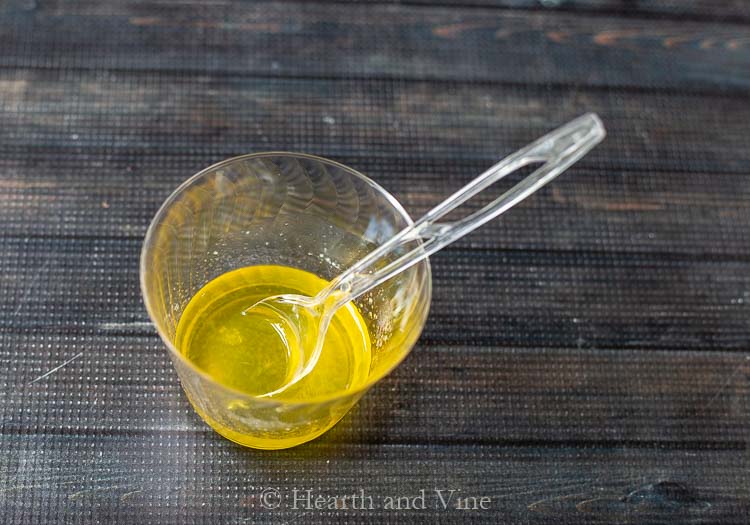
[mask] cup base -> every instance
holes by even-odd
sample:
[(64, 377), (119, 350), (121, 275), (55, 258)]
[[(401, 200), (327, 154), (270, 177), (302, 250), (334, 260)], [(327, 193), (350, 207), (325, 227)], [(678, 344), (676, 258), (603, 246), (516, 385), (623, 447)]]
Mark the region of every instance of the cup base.
[(217, 433), (223, 437), (233, 442), (248, 448), (263, 450), (278, 450), (292, 448), (316, 439), (336, 425), (344, 416), (334, 420), (327, 425), (321, 428), (316, 428), (314, 431), (307, 434), (297, 435), (291, 438), (265, 438), (235, 431), (221, 424), (207, 416), (192, 403), (193, 408), (202, 420)]

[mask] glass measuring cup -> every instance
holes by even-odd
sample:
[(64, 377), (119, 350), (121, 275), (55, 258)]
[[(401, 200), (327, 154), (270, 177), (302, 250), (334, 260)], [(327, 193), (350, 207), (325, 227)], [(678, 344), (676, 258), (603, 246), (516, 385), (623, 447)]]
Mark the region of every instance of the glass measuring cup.
[[(223, 386), (184, 357), (175, 345), (176, 326), (188, 302), (207, 282), (229, 271), (252, 265), (274, 264), (299, 268), (330, 279), (413, 223), (406, 212), (388, 192), (360, 173), (335, 162), (309, 155), (286, 153), (262, 153), (232, 158), (203, 170), (182, 184), (163, 204), (148, 229), (141, 256), (140, 279), (145, 306), (167, 348), (187, 396), (197, 413), (220, 434), (243, 445), (265, 449), (289, 448), (315, 438), (337, 423), (367, 390), (389, 372), (409, 353), (419, 336), (426, 320), (431, 296), (431, 274), (427, 259), (355, 300), (370, 333), (372, 358), (368, 378), (357, 390), (316, 398), (291, 401), (261, 398)], [(414, 248), (420, 241), (403, 245), (403, 254)]]

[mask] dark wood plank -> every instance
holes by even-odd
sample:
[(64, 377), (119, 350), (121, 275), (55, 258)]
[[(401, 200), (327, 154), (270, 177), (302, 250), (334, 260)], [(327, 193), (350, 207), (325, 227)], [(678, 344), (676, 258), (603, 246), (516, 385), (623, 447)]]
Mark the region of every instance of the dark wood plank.
[[(1, 421), (0, 490), (6, 523), (23, 523), (48, 508), (59, 519), (84, 513), (94, 520), (172, 523), (202, 517), (207, 510), (218, 524), (240, 519), (303, 519), (290, 503), (271, 515), (252, 505), (263, 488), (274, 487), (289, 495), (294, 488), (336, 495), (362, 489), (376, 497), (441, 488), (460, 490), (463, 495), (489, 495), (494, 503), (487, 512), (472, 515), (481, 522), (579, 523), (607, 519), (643, 521), (680, 517), (680, 523), (741, 523), (749, 509), (748, 458), (745, 447), (750, 366), (744, 355), (693, 352), (607, 352), (509, 349), (504, 351), (452, 346), (418, 347), (409, 359), (333, 430), (318, 441), (296, 449), (267, 454), (242, 449), (211, 432), (189, 408), (159, 340), (153, 337), (28, 333), (16, 335), (0, 333)], [(371, 520), (392, 517), (462, 522), (462, 513), (441, 514), (433, 507), (422, 512), (389, 514), (381, 509), (361, 513), (309, 512), (303, 521), (319, 523), (363, 517)], [(72, 357), (72, 361), (45, 378), (31, 382)]]
[[(657, 17), (675, 19), (695, 19), (700, 21), (745, 22), (750, 18), (746, 3), (741, 0), (651, 0), (645, 2), (622, 0), (428, 0), (384, 0), (389, 3), (425, 5), (444, 5), (458, 8), (469, 7), (494, 7), (510, 9), (529, 9), (541, 11), (564, 11), (615, 14), (621, 16)], [(370, 0), (353, 0), (362, 4)]]
[[(390, 377), (372, 390), (348, 418), (322, 439), (322, 443), (413, 445), (425, 444), (534, 447), (744, 450), (750, 414), (746, 401), (750, 398), (750, 363), (747, 356), (728, 352), (637, 351), (480, 347), (468, 345), (422, 343)], [(53, 332), (29, 329), (21, 333), (0, 332), (1, 381), (5, 384), (2, 407), (3, 435), (152, 435), (160, 433), (186, 433), (189, 437), (210, 432), (188, 405), (161, 340), (153, 335), (126, 335), (126, 324), (101, 323), (94, 334), (75, 335), (72, 330)], [(68, 364), (48, 375), (43, 375), (70, 360)]]
[[(526, 9), (545, 12), (556, 11), (613, 15), (624, 17), (653, 17), (661, 19), (683, 20), (687, 19), (703, 22), (714, 21), (726, 23), (747, 23), (750, 19), (750, 13), (747, 8), (747, 4), (742, 0), (650, 0), (646, 2), (623, 0), (377, 0), (382, 3), (433, 6), (438, 5), (452, 7), (457, 9), (476, 8)], [(371, 0), (324, 0), (329, 2), (371, 3)]]
[[(750, 301), (750, 261), (707, 260), (703, 258), (548, 252), (488, 251), (457, 247), (434, 257), (434, 294), (430, 320), (422, 336), (426, 344), (465, 344), (491, 348), (501, 346), (638, 349), (710, 350), (746, 352), (750, 335), (747, 319)], [(0, 327), (7, 332), (94, 334), (112, 332), (151, 333), (139, 294), (137, 264), (141, 239), (103, 238), (75, 239), (38, 237), (20, 238), (1, 238), (2, 274), (0, 278), (6, 299), (0, 306)]]
[(207, 9), (198, 4), (147, 5), (141, 2), (107, 10), (106, 16), (87, 3), (75, 11), (40, 2), (32, 12), (9, 11), (0, 27), (0, 66), (10, 67), (151, 70), (172, 70), (191, 75), (202, 72), (242, 75), (353, 77), (485, 81), (521, 84), (556, 84), (722, 91), (746, 92), (750, 82), (749, 28), (742, 26), (554, 13), (475, 9), (469, 10), (378, 4), (356, 5), (333, 4), (221, 3)]
[(750, 108), (742, 98), (611, 92), (562, 88), (556, 90), (453, 84), (277, 79), (184, 78), (174, 75), (119, 74), (105, 77), (94, 72), (71, 76), (55, 72), (0, 72), (0, 86), (5, 94), (0, 107), (0, 217), (5, 235), (89, 236), (141, 238), (153, 214), (169, 192), (192, 173), (223, 158), (254, 151), (273, 150), (302, 151), (332, 157), (365, 172), (394, 193), (416, 217), (502, 156), (586, 109), (600, 112), (609, 129), (609, 139), (576, 167), (530, 201), (472, 235), (463, 245), (479, 249), (531, 250), (620, 253), (666, 253), (721, 257), (750, 256), (750, 232), (746, 226), (750, 203), (741, 196), (749, 191), (750, 150), (745, 145)]
[(0, 134), (7, 161), (36, 156), (40, 151), (61, 152), (61, 163), (70, 154), (134, 152), (149, 158), (164, 154), (196, 155), (205, 154), (228, 155), (266, 148), (292, 147), (339, 157), (360, 157), (384, 162), (409, 152), (409, 160), (493, 162), (500, 155), (584, 111), (598, 111), (607, 124), (610, 139), (584, 160), (584, 166), (594, 166), (614, 171), (682, 171), (696, 173), (746, 173), (750, 155), (745, 146), (746, 122), (750, 113), (745, 96), (668, 94), (589, 89), (577, 87), (533, 87), (424, 82), (231, 78), (208, 75), (188, 78), (176, 73), (145, 74), (80, 72), (72, 75), (59, 71), (0, 71), (2, 129)]
[[(742, 0), (652, 0), (645, 2), (636, 2), (625, 0), (376, 0), (380, 4), (443, 6), (459, 9), (476, 8), (526, 9), (545, 12), (564, 11), (590, 13), (612, 14), (623, 17), (656, 17), (682, 20), (692, 19), (704, 22), (715, 21), (735, 23), (748, 21), (750, 17), (746, 3)], [(101, 1), (81, 0), (73, 4), (64, 0), (52, 0), (44, 3), (61, 13), (77, 12), (85, 8), (86, 12), (94, 12), (101, 15), (117, 14), (134, 7), (143, 8), (144, 3), (140, 0)], [(163, 11), (172, 8), (176, 10), (187, 5), (206, 5), (204, 0), (181, 0), (180, 2), (160, 1), (150, 2), (153, 11)], [(314, 0), (306, 3), (331, 4), (373, 4), (374, 0)], [(14, 0), (10, 3), (19, 11), (35, 9), (35, 4), (22, 0)], [(224, 6), (230, 4), (232, 0), (212, 0), (211, 7)], [(277, 0), (272, 1), (276, 3), (284, 3)]]
[[(6, 452), (0, 459), (4, 467), (21, 474), (0, 480), (7, 524), (26, 523), (43, 513), (53, 512), (59, 522), (154, 523), (288, 523), (294, 521), (317, 524), (362, 522), (435, 523), (479, 523), (582, 524), (608, 522), (629, 523), (713, 523), (744, 524), (750, 508), (747, 490), (747, 455), (741, 451), (717, 451), (604, 449), (451, 447), (349, 446), (321, 442), (301, 448), (266, 455), (244, 450), (212, 434), (188, 434), (170, 432), (141, 435), (79, 434), (75, 440), (55, 435), (35, 437), (34, 446), (43, 447), (44, 453), (29, 454), (29, 436), (3, 436), (0, 442)], [(301, 492), (311, 489), (312, 494), (334, 497), (363, 492), (373, 498), (373, 510), (310, 510), (293, 507), (294, 488)], [(458, 496), (490, 496), (490, 509), (483, 511), (441, 510), (434, 489), (456, 490)], [(415, 496), (425, 489), (426, 510), (397, 511), (383, 509), (385, 497)], [(278, 509), (261, 508), (261, 492), (273, 487), (283, 498)], [(24, 476), (26, 470), (40, 473), (36, 479)]]

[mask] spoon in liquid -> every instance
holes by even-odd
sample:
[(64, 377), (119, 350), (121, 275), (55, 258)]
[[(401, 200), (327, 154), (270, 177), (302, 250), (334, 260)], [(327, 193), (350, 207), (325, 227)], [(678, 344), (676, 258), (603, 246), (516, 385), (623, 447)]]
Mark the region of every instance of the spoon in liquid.
[[(505, 212), (557, 177), (604, 139), (606, 132), (597, 114), (589, 113), (574, 120), (512, 154), (493, 166), (431, 210), (427, 214), (358, 261), (332, 281), (314, 297), (295, 294), (283, 294), (265, 298), (245, 310), (245, 314), (252, 312), (280, 320), (279, 325), (289, 327), (285, 336), (280, 336), (287, 348), (312, 349), (307, 359), (301, 356), (280, 387), (260, 397), (268, 397), (281, 393), (308, 375), (316, 365), (321, 353), (326, 332), (337, 309)], [(519, 183), (486, 206), (458, 220), (447, 222), (438, 221), (496, 182), (525, 165), (544, 163)], [(404, 247), (411, 243), (416, 245), (402, 254)], [(290, 345), (289, 338), (295, 338), (294, 345)]]

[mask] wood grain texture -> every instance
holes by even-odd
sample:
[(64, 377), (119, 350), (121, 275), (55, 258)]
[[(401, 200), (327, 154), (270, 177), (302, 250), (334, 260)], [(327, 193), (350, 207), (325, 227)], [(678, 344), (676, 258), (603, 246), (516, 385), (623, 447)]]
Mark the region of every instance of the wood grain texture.
[[(339, 2), (115, 1), (11, 0), (0, 8), (0, 349), (0, 523), (559, 523), (747, 523), (750, 519), (749, 467), (750, 395), (750, 177), (748, 79), (750, 56), (747, 6), (737, 0), (622, 2), (504, 0)], [(189, 175), (222, 158), (254, 151), (282, 149), (325, 155), (361, 170), (391, 190), (416, 216), (511, 150), (584, 111), (600, 112), (610, 133), (607, 141), (562, 178), (508, 215), (434, 257), (434, 298), (429, 322), (413, 354), (334, 429), (311, 444), (274, 454), (245, 450), (217, 436), (193, 413), (141, 304), (136, 264), (145, 227), (164, 198)], [(435, 488), (492, 500), (487, 511), (441, 510)], [(336, 510), (293, 509), (293, 489), (338, 497)], [(382, 508), (385, 496), (415, 496), (425, 489), (428, 508), (397, 512)], [(374, 510), (343, 509), (340, 497), (361, 490), (374, 498)], [(263, 508), (261, 496), (270, 487), (282, 496), (278, 509)]]
[[(750, 415), (746, 401), (750, 395), (750, 361), (738, 353), (697, 351), (616, 351), (608, 349), (485, 347), (469, 344), (436, 343), (425, 338), (398, 369), (359, 404), (357, 409), (322, 441), (331, 443), (400, 445), (489, 446), (637, 449), (715, 450), (745, 450), (745, 435)], [(18, 333), (2, 330), (1, 363), (8, 373), (2, 408), (4, 435), (64, 434), (138, 435), (152, 433), (210, 434), (184, 398), (165, 349), (154, 332), (111, 322), (96, 324), (95, 329), (77, 336), (52, 331), (28, 330)], [(65, 366), (40, 379), (47, 372), (72, 359)], [(65, 396), (49, 396), (64, 390)]]
[[(492, 497), (492, 513), (472, 516), (478, 521), (541, 523), (619, 521), (639, 523), (680, 518), (683, 523), (741, 523), (750, 508), (745, 440), (749, 365), (745, 356), (699, 352), (624, 353), (529, 349), (484, 350), (469, 346), (420, 345), (403, 366), (365, 398), (344, 421), (318, 441), (293, 450), (270, 453), (249, 452), (218, 437), (197, 418), (186, 401), (158, 338), (102, 334), (75, 338), (35, 333), (1, 336), (0, 363), (9, 373), (2, 405), (4, 457), (6, 518), (20, 523), (50, 508), (60, 508), (60, 518), (175, 523), (187, 517), (224, 524), (246, 519), (277, 522), (303, 515), (288, 499), (276, 512), (258, 508), (261, 490), (272, 486), (289, 497), (295, 488), (340, 496), (362, 489), (377, 498), (443, 488)], [(404, 514), (377, 508), (371, 511), (310, 512), (304, 521), (319, 523), (357, 519), (415, 522), (438, 519), (452, 523), (465, 522), (465, 513), (432, 508)], [(44, 372), (80, 353), (78, 358), (45, 379), (31, 383)]]
[[(423, 333), (423, 341), (432, 344), (473, 345), (486, 348), (513, 346), (537, 348), (710, 350), (746, 352), (750, 331), (747, 315), (750, 298), (750, 262), (714, 261), (680, 257), (524, 251), (487, 250), (455, 247), (433, 259), (435, 286), (430, 320)], [(139, 296), (137, 268), (141, 239), (103, 238), (75, 239), (42, 237), (4, 238), (0, 244), (5, 254), (1, 285), (7, 300), (0, 307), (0, 329), (13, 333), (37, 332), (76, 335), (105, 333), (138, 334), (151, 333)]]
[[(1, 443), (15, 451), (8, 460), (43, 473), (41, 479), (18, 478), (8, 494), (26, 493), (26, 504), (17, 500), (6, 515), (12, 523), (28, 521), (52, 509), (60, 509), (58, 519), (70, 522), (183, 523), (187, 520), (208, 523), (284, 523), (295, 519), (317, 524), (362, 522), (441, 523), (503, 522), (541, 524), (560, 523), (666, 523), (679, 519), (679, 523), (745, 523), (748, 507), (745, 490), (734, 482), (748, 467), (745, 453), (734, 451), (634, 450), (500, 447), (450, 446), (347, 445), (322, 441), (298, 449), (270, 454), (247, 454), (210, 433), (156, 433), (106, 436), (92, 433), (80, 435), (74, 443), (60, 436), (45, 436), (41, 442), (49, 450), (44, 457), (22, 456), (15, 452), (25, 439), (6, 435)], [(489, 495), (495, 502), (492, 520), (483, 520), (480, 513), (436, 508), (432, 497), (427, 509), (402, 512), (381, 509), (303, 511), (293, 509), (293, 488), (325, 495), (345, 495), (365, 490), (381, 507), (384, 497), (397, 495), (416, 496), (422, 490), (456, 490), (460, 494)], [(284, 499), (279, 509), (260, 509), (260, 494), (267, 488), (277, 489)], [(67, 450), (78, 458), (75, 466), (58, 451)], [(120, 449), (125, 452), (114, 455), (107, 452)], [(680, 481), (664, 482), (666, 476)], [(281, 471), (279, 464), (291, 467)]]
[(78, 10), (57, 9), (53, 4), (39, 3), (31, 11), (17, 12), (0, 26), (0, 66), (11, 67), (124, 70), (174, 70), (189, 75), (204, 73), (248, 75), (422, 79), (476, 81), (522, 84), (554, 84), (679, 89), (683, 91), (746, 91), (750, 83), (748, 52), (750, 29), (744, 26), (567, 14), (544, 16), (533, 12), (382, 5), (239, 3), (212, 5), (210, 11), (197, 4), (129, 4), (104, 11), (86, 4)]
[[(615, 15), (622, 17), (650, 17), (675, 20), (696, 20), (701, 22), (714, 21), (726, 23), (747, 23), (750, 19), (746, 3), (742, 0), (653, 0), (647, 1), (617, 0), (413, 0), (379, 0), (380, 3), (417, 5), (422, 6), (447, 6), (457, 8), (476, 8), (525, 9), (548, 13), (560, 11), (567, 12)], [(371, 3), (371, 0), (321, 0), (326, 2)]]
[[(750, 152), (744, 147), (750, 110), (742, 97), (698, 96), (611, 92), (565, 88), (544, 89), (448, 84), (320, 80), (203, 78), (192, 82), (174, 74), (102, 75), (87, 71), (70, 79), (56, 72), (0, 72), (0, 86), (4, 86), (5, 125), (0, 129), (5, 177), (0, 181), (1, 215), (6, 235), (118, 236), (140, 238), (162, 200), (187, 176), (216, 161), (239, 154), (270, 149), (312, 152), (339, 160), (370, 175), (395, 194), (414, 215), (422, 213), (506, 153), (585, 110), (597, 110), (608, 123), (609, 139), (570, 172), (511, 214), (473, 234), (463, 245), (479, 249), (521, 249), (608, 253), (668, 253), (722, 258), (750, 254), (750, 232), (746, 226), (748, 179), (742, 175), (750, 160)], [(723, 242), (705, 246), (704, 239), (720, 237)]]
[[(526, 9), (549, 13), (559, 11), (598, 13), (628, 17), (656, 17), (674, 19), (694, 19), (701, 22), (714, 21), (734, 23), (748, 21), (749, 15), (744, 0), (650, 0), (646, 2), (623, 0), (379, 0), (375, 3), (371, 0), (313, 0), (305, 3), (312, 4), (370, 4), (374, 3), (423, 6), (427, 7), (442, 6), (457, 8), (477, 8)], [(120, 13), (125, 9), (143, 6), (142, 0), (99, 1), (87, 0), (47, 0), (45, 6), (66, 13), (83, 9), (105, 15)], [(158, 0), (150, 3), (154, 9), (171, 9), (178, 10), (186, 5), (201, 6), (207, 3), (202, 0)], [(25, 0), (9, 0), (9, 5), (19, 11), (36, 9), (36, 5)], [(211, 0), (209, 5), (214, 8), (230, 5), (233, 0)]]

